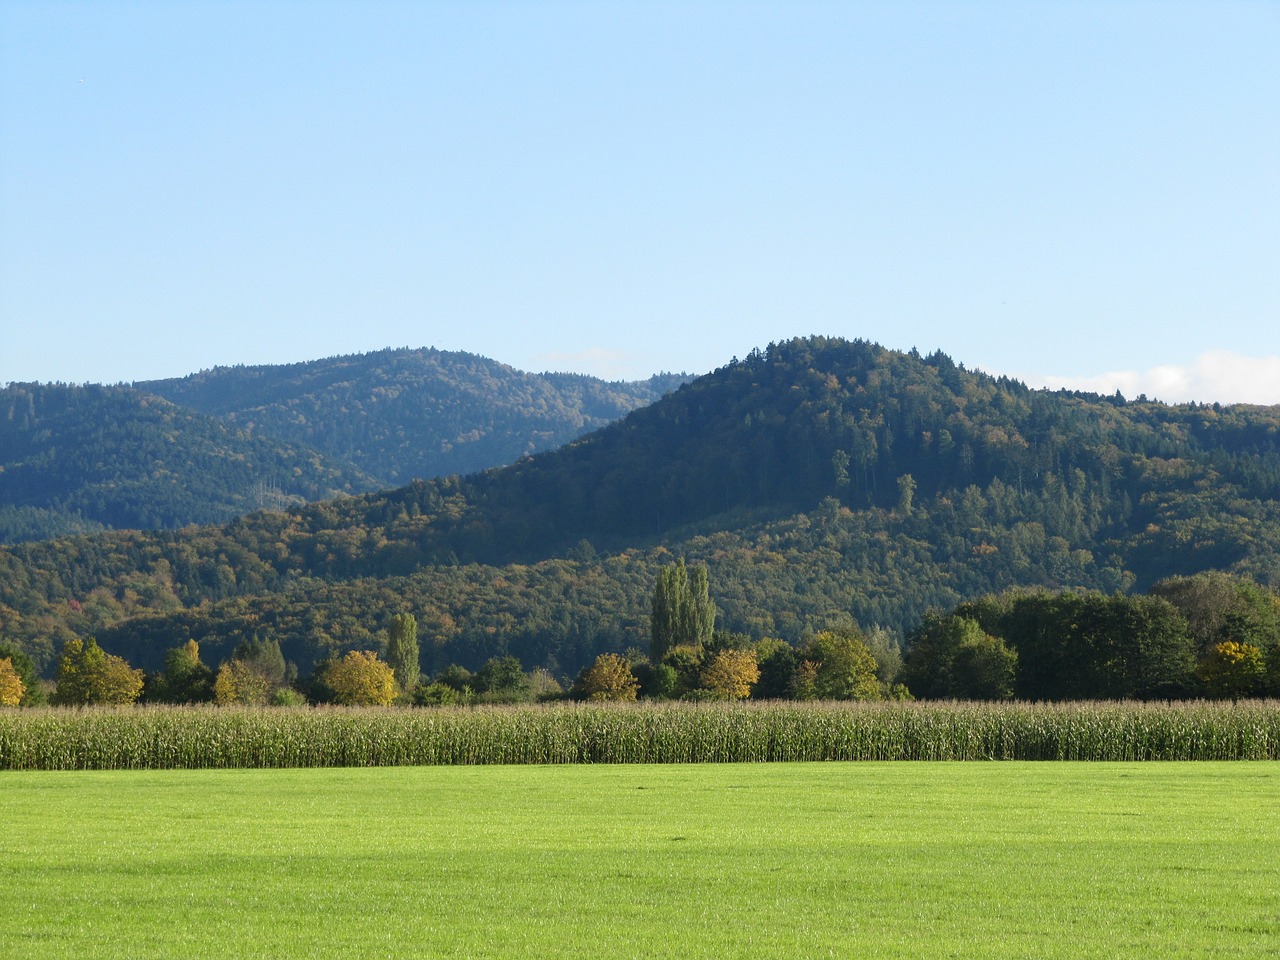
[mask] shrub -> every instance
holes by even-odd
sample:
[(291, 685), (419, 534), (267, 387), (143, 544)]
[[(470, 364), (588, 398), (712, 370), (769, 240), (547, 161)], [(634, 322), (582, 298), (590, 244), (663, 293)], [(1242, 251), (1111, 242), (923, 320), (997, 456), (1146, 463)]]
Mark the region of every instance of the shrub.
[(414, 704), (420, 706), (455, 706), (470, 703), (471, 699), (470, 687), (466, 687), (461, 691), (453, 686), (440, 681), (435, 681), (428, 684), (420, 685), (415, 692), (413, 700)]

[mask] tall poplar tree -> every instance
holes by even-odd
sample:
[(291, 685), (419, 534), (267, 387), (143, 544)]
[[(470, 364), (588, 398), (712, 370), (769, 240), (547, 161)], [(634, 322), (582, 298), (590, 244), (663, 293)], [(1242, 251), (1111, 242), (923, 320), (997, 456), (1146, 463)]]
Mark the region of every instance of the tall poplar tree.
[(391, 666), (400, 689), (409, 694), (416, 688), (420, 677), (419, 646), (416, 618), (411, 614), (397, 614), (391, 620), (387, 645), (387, 663)]
[(659, 571), (652, 602), (651, 623), (651, 661), (656, 664), (675, 646), (691, 646), (699, 650), (712, 639), (716, 610), (709, 596), (709, 583), (707, 569), (703, 566), (687, 568), (682, 558), (675, 563), (664, 566)]

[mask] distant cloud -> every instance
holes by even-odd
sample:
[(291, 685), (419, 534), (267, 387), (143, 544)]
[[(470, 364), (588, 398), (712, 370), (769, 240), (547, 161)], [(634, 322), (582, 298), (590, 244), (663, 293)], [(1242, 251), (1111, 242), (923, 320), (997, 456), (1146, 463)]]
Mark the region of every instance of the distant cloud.
[(558, 372), (573, 372), (584, 373), (607, 380), (629, 380), (646, 379), (659, 371), (657, 367), (650, 368), (652, 359), (646, 355), (602, 347), (592, 347), (580, 351), (543, 353), (530, 357), (530, 369)]
[(1093, 376), (1068, 377), (1044, 375), (1023, 377), (1029, 385), (1089, 391), (1104, 394), (1113, 394), (1118, 390), (1129, 400), (1141, 394), (1170, 403), (1191, 401), (1271, 405), (1280, 404), (1280, 356), (1250, 357), (1226, 351), (1213, 351), (1201, 355), (1188, 366), (1158, 366), (1142, 371), (1112, 371)]

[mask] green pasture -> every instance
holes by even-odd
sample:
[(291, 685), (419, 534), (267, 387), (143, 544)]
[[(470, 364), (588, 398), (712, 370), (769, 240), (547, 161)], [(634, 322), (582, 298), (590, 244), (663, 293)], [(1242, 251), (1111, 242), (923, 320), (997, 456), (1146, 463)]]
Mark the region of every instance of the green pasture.
[(448, 957), (452, 958), (1159, 957), (1268, 957), (1280, 954), (1280, 765), (1265, 762), (1203, 763), (882, 763), (340, 768), (304, 770), (184, 770), (0, 773), (0, 956), (31, 958)]

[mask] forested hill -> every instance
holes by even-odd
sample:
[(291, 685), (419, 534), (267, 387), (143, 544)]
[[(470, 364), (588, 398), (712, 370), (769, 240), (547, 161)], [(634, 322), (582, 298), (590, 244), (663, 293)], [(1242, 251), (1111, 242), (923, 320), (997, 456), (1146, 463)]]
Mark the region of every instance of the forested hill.
[(551, 449), (654, 401), (689, 378), (682, 374), (661, 374), (640, 382), (608, 382), (584, 375), (524, 372), (479, 355), (431, 349), (397, 349), (286, 365), (221, 367), (177, 379), (138, 383), (134, 386), (262, 435), (308, 447), (335, 459), (347, 461), (387, 489), (415, 479), (470, 473), (513, 462), (521, 456)]
[(263, 437), (125, 386), (46, 384), (12, 384), (0, 390), (0, 542), (51, 537), (116, 527), (155, 528), (224, 521), (250, 511), (329, 498), (370, 488), (374, 480), (353, 467), (289, 443)]
[(795, 641), (816, 629), (849, 622), (909, 630), (925, 610), (1014, 586), (1143, 589), (1165, 576), (1222, 568), (1280, 586), (1280, 408), (1179, 406), (1043, 391), (966, 370), (943, 355), (900, 354), (869, 343), (811, 338), (778, 344), (698, 379), (624, 419), (556, 450), (475, 476), (420, 482), (395, 490), (245, 517), (227, 526), (156, 535), (110, 534), (0, 550), (0, 634), (18, 639), (47, 663), (60, 638), (96, 631), (105, 647), (141, 659), (193, 636), (217, 652), (248, 636), (277, 637), (300, 665), (337, 650), (375, 646), (392, 613), (415, 612), (433, 659), (476, 664), (487, 655), (514, 652), (530, 667), (543, 663), (573, 670), (596, 653), (643, 642), (645, 603), (658, 565), (676, 554), (707, 563), (723, 628)]
[(219, 368), (183, 378), (124, 386), (12, 384), (0, 391), (0, 543), (14, 543), (119, 528), (160, 529), (227, 521), (244, 513), (399, 486), (410, 479), (479, 471), (561, 444), (653, 400), (687, 379), (684, 375), (659, 375), (638, 383), (612, 383), (573, 374), (528, 374), (480, 356), (431, 350), (386, 350), (376, 353), (281, 366)]
[[(383, 526), (386, 518), (413, 514), (415, 563), (531, 561), (560, 553), (582, 539), (608, 551), (643, 542), (681, 539), (692, 531), (738, 529), (761, 518), (811, 512), (826, 500), (851, 511), (895, 511), (924, 539), (935, 543), (952, 516), (973, 516), (992, 504), (1001, 525), (1037, 520), (1048, 534), (1111, 558), (1146, 584), (1172, 567), (1270, 563), (1271, 512), (1280, 493), (1280, 408), (1181, 406), (1031, 390), (1015, 381), (967, 371), (940, 353), (924, 358), (865, 343), (812, 338), (779, 344), (686, 385), (662, 401), (558, 450), (459, 482), (421, 485), (316, 509), (346, 524)], [(1262, 523), (1260, 543), (1240, 534), (1250, 521)]]

